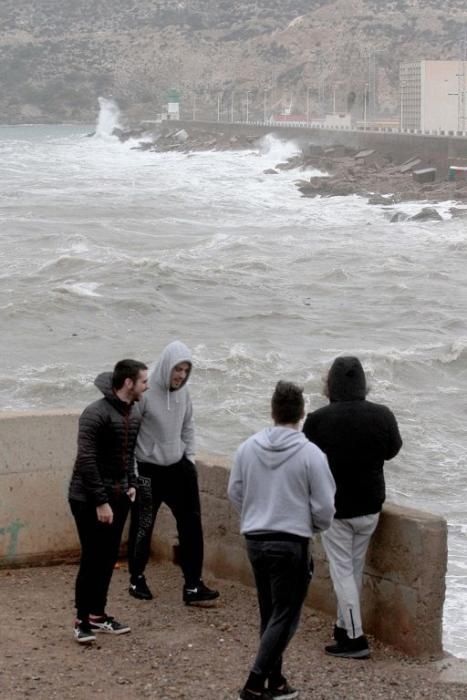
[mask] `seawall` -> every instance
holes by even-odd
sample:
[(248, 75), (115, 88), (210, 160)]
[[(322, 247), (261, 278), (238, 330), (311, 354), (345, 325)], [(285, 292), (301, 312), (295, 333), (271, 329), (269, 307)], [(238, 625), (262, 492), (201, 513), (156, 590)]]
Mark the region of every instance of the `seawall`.
[(414, 154), (421, 158), (424, 166), (432, 165), (447, 171), (448, 165), (459, 160), (467, 163), (467, 135), (442, 135), (412, 131), (399, 132), (388, 130), (332, 129), (286, 125), (269, 125), (265, 124), (186, 121), (162, 122), (161, 128), (165, 131), (185, 128), (191, 133), (221, 133), (227, 136), (246, 135), (258, 138), (272, 132), (283, 140), (295, 140), (304, 150), (311, 144), (326, 146), (338, 144), (360, 150), (373, 149), (392, 158), (395, 163), (402, 163)]
[[(1, 413), (0, 419), (0, 568), (35, 564), (46, 565), (76, 558), (79, 550), (74, 524), (67, 503), (67, 488), (75, 454), (78, 412), (47, 411), (24, 413)], [(428, 513), (386, 504), (367, 559), (364, 584), (364, 617), (366, 629), (380, 639), (412, 656), (442, 656), (442, 620), (447, 559), (447, 525), (444, 519)], [(226, 498), (229, 459), (200, 454), (198, 462), (206, 551), (206, 567), (219, 576), (253, 584), (242, 538), (239, 534), (238, 517)], [(325, 557), (317, 537), (313, 545), (315, 572), (307, 603), (317, 609), (333, 615), (335, 603)], [(175, 525), (171, 514), (163, 507), (158, 519), (154, 548), (155, 557), (171, 558), (177, 541)]]

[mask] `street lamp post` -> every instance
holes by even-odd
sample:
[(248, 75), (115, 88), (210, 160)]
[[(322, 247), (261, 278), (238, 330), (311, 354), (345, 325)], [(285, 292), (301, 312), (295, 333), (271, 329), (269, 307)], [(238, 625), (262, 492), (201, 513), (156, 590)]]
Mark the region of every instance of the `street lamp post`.
[(404, 88), (405, 88), (407, 84), (405, 80), (400, 80), (400, 131), (403, 131), (404, 127), (404, 105), (405, 93)]
[(336, 114), (336, 91), (338, 84), (334, 84), (333, 87), (333, 114)]
[(366, 130), (367, 126), (367, 90), (368, 86), (365, 82), (364, 91), (364, 130)]

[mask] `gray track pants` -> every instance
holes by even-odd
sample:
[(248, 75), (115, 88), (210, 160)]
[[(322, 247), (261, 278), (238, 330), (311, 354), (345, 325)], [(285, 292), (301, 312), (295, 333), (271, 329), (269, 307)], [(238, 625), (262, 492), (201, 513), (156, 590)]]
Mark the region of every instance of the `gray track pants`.
[(331, 577), (337, 599), (337, 626), (346, 629), (350, 638), (355, 638), (363, 635), (360, 602), (360, 597), (365, 559), (370, 539), (377, 526), (380, 513), (346, 519), (335, 519), (329, 529), (321, 534), (321, 538), (329, 563)]

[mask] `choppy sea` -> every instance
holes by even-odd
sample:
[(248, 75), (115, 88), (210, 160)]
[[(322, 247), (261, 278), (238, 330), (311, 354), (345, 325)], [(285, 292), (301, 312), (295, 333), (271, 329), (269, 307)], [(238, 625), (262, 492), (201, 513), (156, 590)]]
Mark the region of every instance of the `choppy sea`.
[[(47, 126), (0, 127), (0, 404), (3, 409), (82, 407), (97, 396), (93, 377), (125, 356), (151, 362), (171, 339), (180, 338), (193, 349), (195, 365), (191, 383), (200, 449), (229, 456), (244, 438), (267, 423), (270, 394), (277, 379), (286, 378), (305, 384), (309, 410), (324, 404), (321, 379), (335, 356), (347, 352), (360, 356), (371, 382), (371, 399), (388, 404), (397, 416), (405, 443), (400, 455), (386, 466), (389, 500), (445, 515), (449, 524), (449, 564), (444, 626), (445, 649), (467, 658), (467, 290), (466, 286), (467, 220), (449, 218), (450, 202), (436, 205), (444, 221), (389, 223), (388, 212), (357, 197), (302, 199), (293, 181), (310, 174), (286, 170), (275, 176), (262, 173), (298, 150), (295, 144), (266, 135), (250, 152), (157, 153), (134, 150), (135, 142), (121, 143), (110, 134), (103, 120), (92, 137), (85, 136), (92, 127)], [(397, 207), (410, 214), (418, 211), (424, 203), (410, 202)]]

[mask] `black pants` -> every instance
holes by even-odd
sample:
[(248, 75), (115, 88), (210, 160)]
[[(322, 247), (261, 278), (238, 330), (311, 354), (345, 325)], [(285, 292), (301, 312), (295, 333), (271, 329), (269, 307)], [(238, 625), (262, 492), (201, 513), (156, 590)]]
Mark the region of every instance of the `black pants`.
[(139, 476), (137, 498), (132, 508), (129, 541), (129, 568), (132, 578), (143, 574), (150, 555), (152, 533), (159, 508), (163, 502), (170, 508), (176, 520), (180, 549), (180, 561), (186, 585), (190, 587), (196, 587), (201, 577), (204, 552), (200, 500), (196, 467), (185, 456), (177, 464), (162, 466), (138, 461)]
[(86, 620), (91, 615), (104, 615), (106, 606), (108, 591), (114, 567), (118, 557), (120, 543), (125, 522), (129, 511), (130, 500), (124, 492), (109, 501), (115, 516), (111, 525), (98, 522), (95, 505), (88, 503), (70, 500), (70, 506), (75, 519), (81, 546), (81, 559), (75, 587), (75, 602), (78, 620)]
[(280, 685), (282, 681), (282, 656), (298, 625), (301, 611), (311, 577), (312, 562), (308, 558), (308, 540), (292, 541), (251, 539), (247, 537), (246, 541), (248, 554), (255, 578), (260, 612), (260, 644), (250, 677), (256, 677), (260, 690), (267, 678), (272, 686)]

